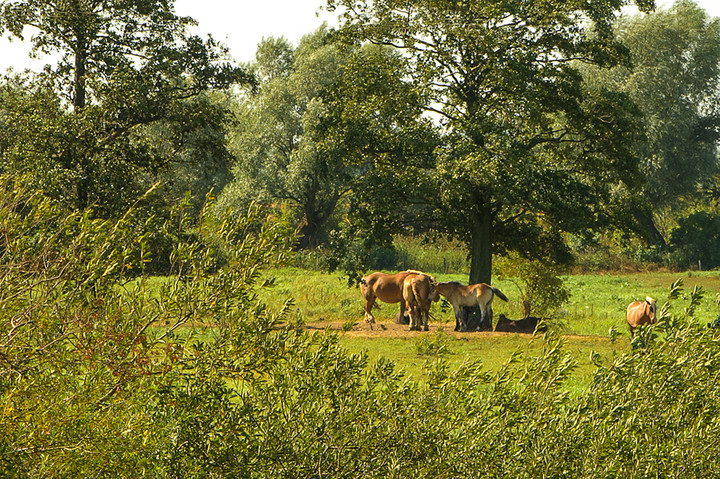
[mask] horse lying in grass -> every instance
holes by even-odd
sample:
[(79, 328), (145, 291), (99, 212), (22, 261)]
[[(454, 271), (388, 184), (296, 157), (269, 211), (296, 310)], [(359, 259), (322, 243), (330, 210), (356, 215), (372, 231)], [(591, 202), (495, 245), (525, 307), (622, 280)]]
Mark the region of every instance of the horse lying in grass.
[(547, 326), (541, 325), (538, 329), (539, 318), (530, 316), (517, 320), (508, 319), (504, 314), (500, 314), (496, 325), (494, 331), (497, 332), (522, 333), (527, 334), (533, 334), (536, 330), (539, 332), (543, 332), (547, 331)]
[(627, 314), (626, 318), (630, 331), (632, 337), (634, 337), (634, 332), (637, 327), (646, 324), (654, 324), (656, 321), (656, 317), (657, 307), (656, 300), (648, 296), (644, 301), (634, 301), (629, 304), (627, 308)]
[(403, 288), (405, 279), (408, 275), (415, 274), (428, 276), (434, 284), (435, 282), (434, 278), (419, 271), (411, 270), (407, 270), (392, 274), (388, 274), (380, 272), (375, 272), (363, 277), (360, 281), (360, 290), (362, 295), (365, 300), (365, 321), (369, 323), (371, 328), (375, 321), (372, 311), (372, 307), (378, 307), (376, 304), (376, 298), (386, 303), (395, 303), (400, 302), (400, 317), (405, 316), (406, 306), (406, 302), (403, 296)]
[(421, 330), (421, 324), (422, 322), (424, 331), (428, 331), (429, 327), (428, 323), (430, 306), (432, 301), (438, 301), (439, 297), (436, 290), (436, 283), (433, 277), (425, 274), (410, 274), (405, 277), (403, 288), (403, 298), (410, 312), (410, 323), (409, 330)]
[(481, 313), (481, 324), (487, 321), (491, 326), (492, 316), (492, 302), (495, 295), (506, 302), (509, 299), (497, 288), (484, 283), (473, 284), (466, 286), (458, 282), (452, 281), (438, 283), (436, 287), (438, 293), (447, 299), (453, 307), (456, 320), (456, 325), (455, 330), (466, 331), (467, 327), (466, 320), (462, 312), (462, 307), (470, 307), (479, 306)]

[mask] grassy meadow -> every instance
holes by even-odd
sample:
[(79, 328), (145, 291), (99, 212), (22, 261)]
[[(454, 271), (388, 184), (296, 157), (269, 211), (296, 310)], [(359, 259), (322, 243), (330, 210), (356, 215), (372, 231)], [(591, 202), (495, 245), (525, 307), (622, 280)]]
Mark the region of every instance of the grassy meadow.
[[(720, 272), (644, 272), (621, 274), (584, 274), (565, 276), (564, 280), (571, 293), (571, 298), (560, 313), (549, 322), (551, 328), (564, 337), (565, 348), (574, 358), (577, 364), (574, 377), (567, 386), (572, 390), (581, 389), (588, 384), (595, 366), (589, 358), (596, 352), (605, 364), (630, 349), (630, 339), (625, 320), (625, 310), (628, 303), (649, 296), (656, 298), (660, 308), (666, 302), (672, 283), (679, 279), (683, 280), (683, 295), (673, 302), (673, 308), (685, 308), (694, 287), (702, 287), (705, 291), (703, 302), (695, 311), (696, 321), (709, 322), (720, 314), (715, 298), (720, 291)], [(410, 332), (400, 337), (379, 331), (371, 336), (347, 334), (342, 337), (342, 345), (352, 352), (366, 352), (371, 360), (382, 358), (391, 360), (413, 377), (422, 377), (427, 364), (440, 356), (454, 366), (468, 360), (481, 360), (487, 369), (498, 370), (517, 352), (528, 358), (539, 354), (544, 340), (526, 335), (495, 333), (454, 333), (454, 316), (450, 305), (439, 302), (432, 306), (431, 332)], [(274, 286), (261, 291), (261, 298), (272, 309), (279, 310), (287, 298), (293, 298), (292, 319), (311, 323), (317, 328), (327, 325), (357, 321), (355, 329), (370, 330), (363, 320), (363, 300), (357, 286), (348, 287), (346, 278), (339, 275), (292, 268), (269, 271), (269, 277), (274, 279)], [(495, 316), (502, 313), (513, 319), (520, 318), (519, 289), (510, 281), (498, 281), (494, 283), (511, 299), (508, 303), (496, 299), (493, 304)], [(392, 323), (399, 306), (382, 304), (374, 313), (380, 326), (376, 330)], [(467, 283), (467, 275), (451, 274), (435, 274), (437, 281), (455, 280)], [(611, 328), (620, 334), (611, 339)]]
[[(702, 304), (696, 311), (697, 320), (706, 322), (715, 318), (720, 312), (715, 302), (716, 295), (720, 292), (720, 271), (675, 273), (657, 272), (602, 274), (584, 274), (565, 276), (564, 281), (571, 293), (571, 298), (557, 317), (551, 319), (553, 326), (563, 334), (585, 336), (608, 336), (611, 327), (626, 334), (625, 311), (629, 302), (651, 296), (657, 299), (660, 308), (666, 302), (672, 283), (679, 279), (683, 281), (684, 293), (676, 304), (682, 304), (696, 285), (705, 289), (705, 297)], [(293, 268), (269, 271), (268, 278), (274, 278), (274, 286), (261, 291), (261, 299), (277, 311), (289, 297), (294, 300), (293, 314), (306, 322), (362, 320), (364, 302), (357, 286), (348, 287), (346, 278), (336, 273), (324, 273)], [(492, 305), (496, 316), (502, 313), (513, 319), (519, 319), (521, 306), (518, 300), (519, 291), (511, 281), (505, 280), (492, 283), (507, 295), (510, 301), (506, 303), (496, 298)], [(454, 315), (450, 306), (441, 301), (433, 304), (431, 312), (435, 323), (451, 330), (454, 326)], [(379, 322), (392, 322), (399, 306), (380, 303), (380, 308), (373, 313)], [(467, 275), (457, 274), (434, 274), (438, 281), (460, 281), (467, 284)]]

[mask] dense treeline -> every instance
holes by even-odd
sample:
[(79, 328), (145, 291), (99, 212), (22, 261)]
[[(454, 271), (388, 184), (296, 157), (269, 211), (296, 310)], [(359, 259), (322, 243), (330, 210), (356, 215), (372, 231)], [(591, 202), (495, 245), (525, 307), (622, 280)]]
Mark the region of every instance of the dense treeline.
[[(40, 73), (5, 76), (0, 87), (0, 168), (27, 180), (74, 211), (92, 208), (97, 218), (118, 218), (151, 188), (143, 207), (147, 219), (166, 218), (188, 190), (196, 213), (208, 191), (218, 196), (221, 207), (259, 204), (283, 219), (289, 231), (297, 230), (297, 250), (324, 257), (323, 266), (352, 272), (371, 267), (395, 268), (391, 253), (397, 235), (460, 240), (468, 249), (471, 281), (491, 279), (493, 256), (516, 252), (524, 258), (563, 265), (576, 261), (591, 268), (616, 266), (618, 257), (629, 263), (710, 269), (718, 266), (718, 172), (720, 25), (690, 1), (681, 1), (669, 10), (616, 19), (598, 5), (587, 6), (591, 24), (569, 3), (528, 10), (520, 3), (505, 10), (479, 6), (458, 10), (437, 1), (406, 12), (407, 28), (394, 30), (403, 7), (392, 3), (346, 9), (338, 32), (323, 27), (293, 46), (283, 39), (266, 38), (258, 47), (256, 60), (242, 67), (232, 66), (220, 44), (186, 34), (192, 19), (175, 15), (171, 1), (122, 3), (108, 0), (95, 3), (3, 2), (1, 26), (6, 33), (21, 36), (23, 25), (37, 25), (34, 48), (61, 53), (61, 60)], [(187, 232), (154, 232), (150, 268), (159, 273), (169, 269), (171, 245)], [(414, 36), (429, 39), (426, 45), (412, 43)], [(522, 22), (503, 22), (512, 15)]]

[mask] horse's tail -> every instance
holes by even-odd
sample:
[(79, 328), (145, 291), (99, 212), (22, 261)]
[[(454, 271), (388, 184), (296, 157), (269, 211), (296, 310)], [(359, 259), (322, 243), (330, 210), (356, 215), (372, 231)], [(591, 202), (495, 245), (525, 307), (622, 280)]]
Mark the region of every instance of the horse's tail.
[(501, 299), (504, 301), (508, 302), (508, 298), (497, 288), (496, 287), (492, 287), (493, 292)]

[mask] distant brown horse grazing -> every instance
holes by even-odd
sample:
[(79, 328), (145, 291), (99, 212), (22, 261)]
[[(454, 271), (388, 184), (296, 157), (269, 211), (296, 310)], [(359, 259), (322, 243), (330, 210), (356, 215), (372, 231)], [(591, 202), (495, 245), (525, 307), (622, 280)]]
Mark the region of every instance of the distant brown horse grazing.
[(425, 274), (421, 272), (412, 270), (407, 270), (393, 274), (388, 274), (380, 272), (375, 272), (363, 277), (360, 281), (360, 287), (361, 293), (365, 300), (365, 319), (370, 325), (371, 329), (375, 319), (371, 311), (377, 298), (386, 303), (395, 303), (400, 302), (400, 316), (405, 316), (406, 305), (403, 295), (403, 284), (406, 276), (410, 274)]
[(647, 324), (654, 324), (656, 321), (656, 317), (657, 307), (656, 300), (648, 296), (644, 301), (634, 301), (629, 304), (627, 308), (627, 321), (630, 331), (632, 337), (634, 337), (634, 331), (639, 326)]
[(453, 281), (451, 282), (442, 282), (437, 284), (437, 289), (438, 293), (447, 299), (453, 307), (456, 320), (456, 326), (455, 330), (466, 331), (467, 325), (461, 309), (466, 306), (469, 307), (479, 306), (481, 313), (481, 323), (487, 321), (491, 324), (492, 318), (492, 301), (495, 295), (506, 302), (509, 299), (497, 288), (484, 283), (473, 284), (466, 286), (458, 282)]
[(422, 322), (424, 331), (429, 331), (428, 319), (431, 302), (439, 299), (436, 289), (436, 283), (431, 276), (424, 274), (410, 274), (405, 277), (403, 288), (403, 298), (410, 312), (410, 323), (409, 330), (421, 330), (420, 322)]

